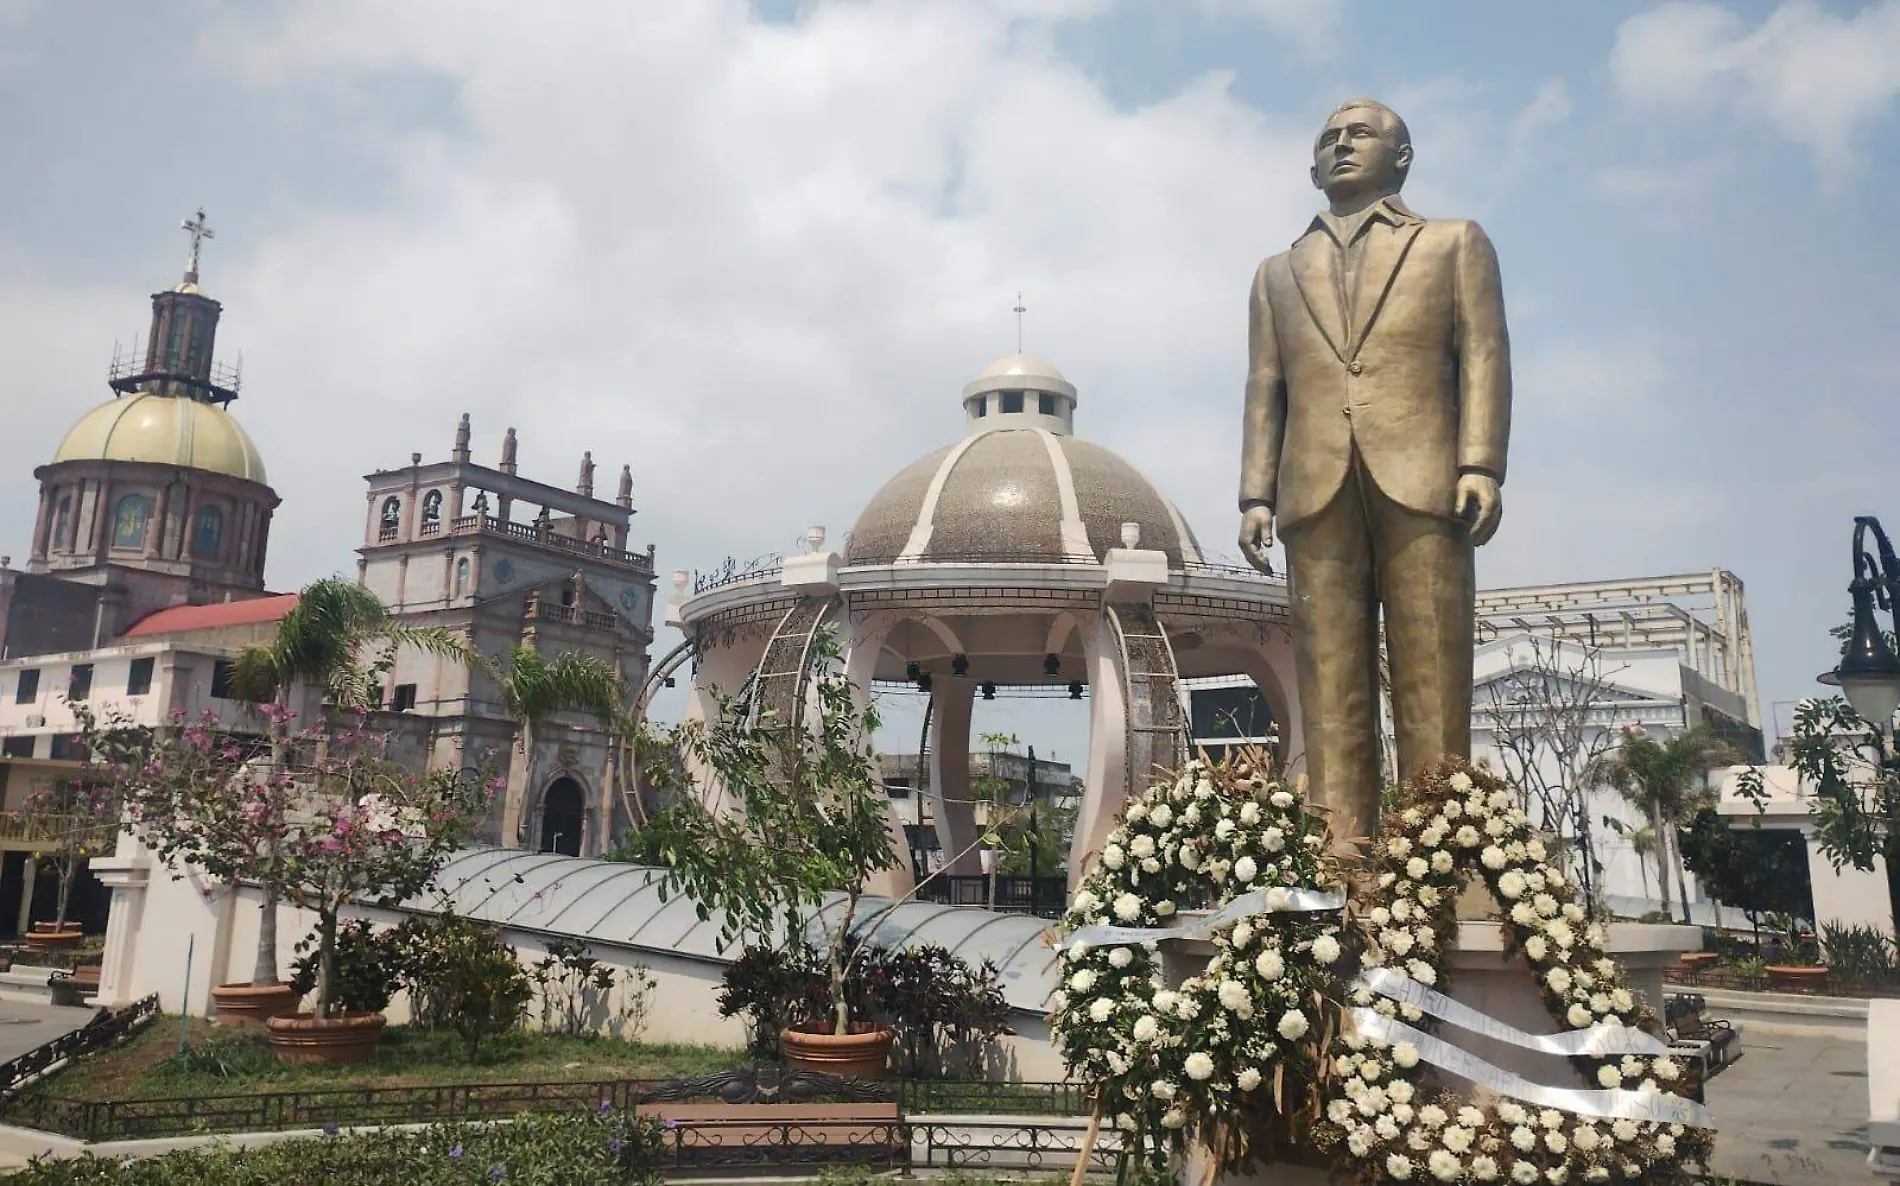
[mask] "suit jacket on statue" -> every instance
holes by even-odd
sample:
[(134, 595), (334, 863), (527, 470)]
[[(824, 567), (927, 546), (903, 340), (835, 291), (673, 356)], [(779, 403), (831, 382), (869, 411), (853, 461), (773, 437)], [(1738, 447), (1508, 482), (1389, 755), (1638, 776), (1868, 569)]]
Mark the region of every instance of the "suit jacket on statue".
[(1453, 518), (1456, 477), (1467, 469), (1504, 479), (1510, 411), (1509, 353), (1498, 264), (1492, 244), (1474, 221), (1419, 219), (1395, 197), (1385, 199), (1361, 227), (1355, 294), (1343, 290), (1341, 248), (1319, 218), (1288, 252), (1262, 262), (1255, 278), (1250, 312), (1250, 367), (1247, 387), (1240, 501), (1270, 503), (1284, 533), (1325, 508), (1346, 480), (1355, 443), (1371, 478), (1386, 496), (1415, 512)]

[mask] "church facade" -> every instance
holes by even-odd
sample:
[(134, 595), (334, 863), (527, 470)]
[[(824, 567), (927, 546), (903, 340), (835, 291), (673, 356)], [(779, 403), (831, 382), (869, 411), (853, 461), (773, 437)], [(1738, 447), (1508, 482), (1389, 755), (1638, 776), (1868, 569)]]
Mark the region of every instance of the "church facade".
[[(262, 731), (262, 719), (227, 688), (230, 662), (245, 645), (269, 639), (297, 596), (269, 591), (265, 575), (273, 515), (279, 504), (259, 448), (232, 412), (242, 376), (214, 360), (221, 305), (199, 288), (199, 244), (210, 235), (201, 215), (187, 224), (194, 246), (182, 283), (151, 297), (151, 329), (143, 349), (115, 359), (107, 376), (110, 398), (82, 412), (35, 474), (41, 486), (24, 567), (0, 558), (0, 937), (50, 915), (49, 895), (31, 857), (81, 834), (110, 847), (111, 825), (26, 811), (36, 792), (77, 777), (83, 766), (74, 705), (120, 712), (141, 725), (210, 713), (234, 731)], [(654, 572), (653, 549), (629, 550), (633, 475), (623, 467), (615, 499), (596, 499), (591, 455), (570, 491), (519, 474), (516, 433), (509, 428), (496, 467), (473, 461), (467, 415), (457, 425), (449, 460), (370, 473), (358, 578), (406, 622), (460, 630), (484, 656), (502, 657), (515, 645), (596, 654), (637, 688), (647, 665)], [(405, 652), (387, 676), (373, 722), (437, 763), (471, 764), (491, 755), (507, 774), (510, 790), (487, 829), (491, 842), (590, 855), (607, 847), (625, 822), (604, 727), (565, 715), (540, 725), (533, 770), (525, 768), (500, 692), (484, 672)], [(77, 902), (79, 916), (103, 925), (104, 895), (88, 884)]]

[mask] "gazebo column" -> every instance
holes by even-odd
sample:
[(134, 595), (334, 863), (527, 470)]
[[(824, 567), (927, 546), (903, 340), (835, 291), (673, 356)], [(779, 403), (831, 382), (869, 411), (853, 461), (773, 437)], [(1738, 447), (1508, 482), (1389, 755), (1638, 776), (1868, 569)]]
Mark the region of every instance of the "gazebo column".
[(1127, 798), (1128, 722), (1124, 675), (1126, 660), (1111, 628), (1099, 617), (1082, 629), (1090, 695), (1090, 749), (1083, 798), (1077, 817), (1069, 864), (1069, 889), (1071, 894), (1091, 869)]
[[(853, 624), (845, 657), (845, 670), (857, 712), (862, 713), (871, 706), (871, 687), (884, 639), (895, 621), (895, 617), (879, 616)], [(874, 875), (867, 884), (868, 892), (900, 900), (914, 891), (916, 883), (909, 858), (909, 846), (903, 820), (896, 804), (885, 799), (885, 823), (897, 861), (892, 867)], [(807, 704), (807, 713), (815, 717), (818, 711), (816, 704)]]
[(935, 681), (932, 690), (934, 708), (928, 792), (936, 830), (947, 871), (954, 875), (978, 875), (982, 872), (980, 855), (976, 849), (977, 832), (970, 783), (970, 742), (976, 681), (966, 678), (945, 677)]

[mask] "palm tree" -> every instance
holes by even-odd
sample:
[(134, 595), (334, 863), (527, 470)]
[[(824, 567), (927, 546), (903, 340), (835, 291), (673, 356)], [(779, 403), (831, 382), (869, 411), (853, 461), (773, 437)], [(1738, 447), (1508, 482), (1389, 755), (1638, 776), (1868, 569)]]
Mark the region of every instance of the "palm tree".
[[(466, 662), (475, 656), (463, 635), (441, 628), (411, 626), (396, 620), (375, 593), (344, 577), (329, 577), (312, 582), (300, 591), (297, 604), (281, 619), (274, 639), (246, 647), (232, 662), (231, 685), (237, 697), (259, 704), (270, 703), (270, 786), (277, 787), (286, 764), (293, 691), (301, 685), (320, 688), (329, 704), (346, 709), (368, 708), (372, 692), (404, 646)], [(267, 883), (252, 984), (261, 986), (281, 982), (277, 970), (277, 891)], [(281, 813), (284, 804), (277, 802), (272, 811)]]
[[(1657, 834), (1653, 825), (1630, 831), (1628, 837), (1632, 851), (1638, 860), (1644, 898), (1647, 899), (1647, 867), (1645, 860), (1655, 855), (1657, 850)], [(1662, 878), (1659, 864), (1659, 886)]]
[[(589, 653), (562, 652), (550, 660), (532, 646), (516, 645), (508, 655), (505, 668), (491, 668), (509, 712), (519, 724), (520, 790), (511, 789), (503, 822), (504, 836), (519, 836), (523, 825), (529, 781), (532, 777), (537, 733), (547, 716), (564, 711), (582, 711), (612, 729), (619, 717), (623, 685), (613, 666)], [(610, 760), (616, 741), (609, 737)]]
[[(1696, 726), (1663, 741), (1654, 740), (1640, 726), (1626, 727), (1619, 745), (1596, 762), (1594, 769), (1597, 781), (1617, 791), (1632, 807), (1644, 814), (1655, 837), (1659, 891), (1666, 917), (1674, 917), (1670, 872), (1673, 866), (1681, 880), (1680, 852), (1674, 840), (1674, 829), (1706, 805), (1709, 795), (1703, 780), (1707, 771), (1736, 762), (1734, 750), (1704, 726)], [(1688, 913), (1685, 895), (1684, 916)]]

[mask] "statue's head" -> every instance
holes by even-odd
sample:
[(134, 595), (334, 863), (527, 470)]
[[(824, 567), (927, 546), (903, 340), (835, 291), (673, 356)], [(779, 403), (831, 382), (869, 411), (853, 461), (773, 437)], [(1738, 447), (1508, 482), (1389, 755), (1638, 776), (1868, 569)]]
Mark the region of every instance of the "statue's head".
[(1312, 176), (1313, 184), (1334, 201), (1399, 192), (1402, 187), (1414, 155), (1408, 128), (1399, 116), (1383, 104), (1368, 98), (1350, 100), (1334, 111), (1315, 140)]

